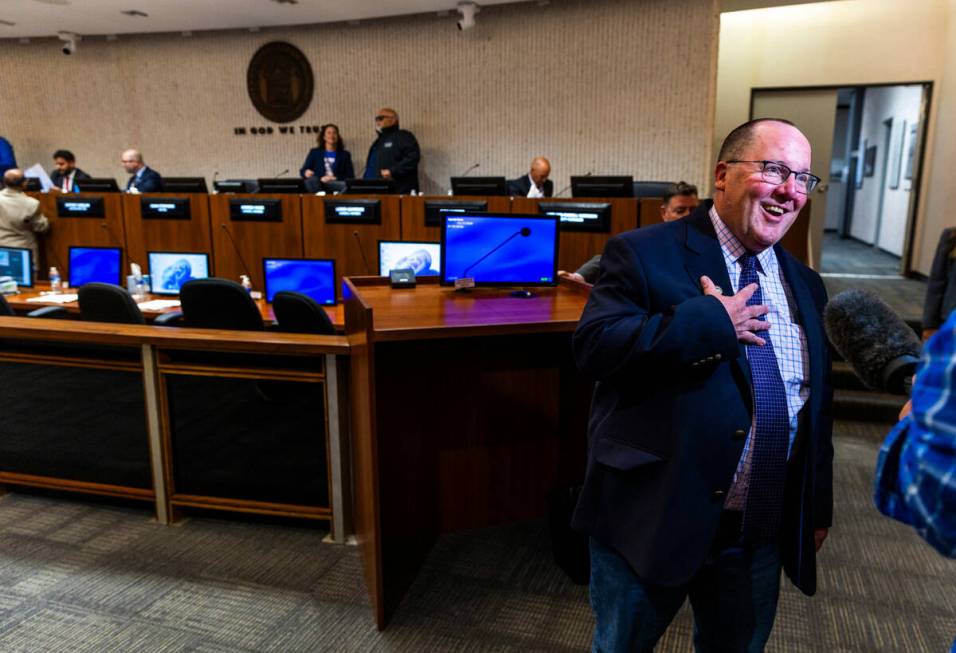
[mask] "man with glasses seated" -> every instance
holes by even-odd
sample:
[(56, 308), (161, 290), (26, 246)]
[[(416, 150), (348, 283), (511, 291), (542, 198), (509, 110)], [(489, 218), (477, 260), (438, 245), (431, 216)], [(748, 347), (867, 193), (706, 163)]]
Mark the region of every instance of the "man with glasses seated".
[(589, 423), (588, 467), (572, 525), (590, 536), (592, 607), (596, 617), (593, 651), (651, 651), (687, 598), (693, 607), (695, 651), (763, 651), (774, 624), (782, 569), (799, 589), (810, 596), (816, 591), (816, 554), (826, 538), (832, 515), (832, 389), (829, 384), (830, 361), (821, 316), (827, 297), (821, 277), (778, 246), (820, 179), (810, 173), (811, 149), (808, 140), (791, 122), (766, 119), (743, 124), (726, 137), (715, 167), (714, 197), (682, 219), (627, 232), (609, 239), (602, 258), (602, 272), (589, 297), (572, 342), (578, 367), (596, 380)]
[(400, 128), (398, 114), (393, 109), (385, 107), (378, 110), (374, 119), (378, 137), (369, 149), (363, 179), (386, 179), (392, 181), (398, 193), (407, 194), (414, 190), (420, 190), (418, 175), (418, 167), (421, 156), (420, 147), (414, 135), (409, 131)]

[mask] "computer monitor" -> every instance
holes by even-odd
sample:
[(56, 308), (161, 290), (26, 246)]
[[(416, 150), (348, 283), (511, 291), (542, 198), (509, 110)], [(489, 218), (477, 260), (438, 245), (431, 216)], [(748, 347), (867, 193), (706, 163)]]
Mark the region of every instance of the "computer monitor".
[(248, 179), (230, 179), (228, 180), (214, 181), (213, 186), (216, 192), (221, 193), (255, 193), (258, 189), (258, 184), (256, 180)]
[(415, 242), (378, 240), (378, 260), (379, 274), (386, 277), (392, 269), (412, 269), (416, 276), (436, 276), (440, 275), (441, 255), (441, 245), (437, 242)]
[(346, 185), (345, 194), (395, 194), (396, 190), (392, 181), (384, 179), (363, 179), (356, 178), (346, 180)]
[(335, 263), (332, 259), (263, 258), (263, 264), (265, 284), (266, 300), (271, 303), (278, 292), (285, 291), (295, 291), (307, 295), (322, 305), (334, 305), (336, 296), (335, 287)]
[(163, 177), (162, 182), (164, 192), (175, 193), (208, 193), (208, 188), (204, 177)]
[(184, 283), (193, 279), (203, 279), (209, 277), (209, 257), (208, 253), (186, 252), (148, 252), (147, 256), (150, 279), (151, 293), (161, 295), (177, 295)]
[(443, 218), (441, 252), (441, 284), (450, 285), (460, 278), (472, 278), (477, 286), (542, 286), (555, 284), (558, 246), (558, 220), (556, 216), (494, 213), (444, 213)]
[(634, 197), (633, 176), (571, 176), (572, 197)]
[(33, 274), (32, 251), (26, 248), (0, 247), (0, 276), (9, 276), (15, 280), (18, 286), (29, 287), (33, 287)]
[(294, 194), (307, 192), (302, 178), (296, 177), (291, 178), (261, 178), (257, 180), (258, 184), (258, 193), (267, 194)]
[(78, 192), (119, 192), (120, 190), (115, 179), (111, 178), (92, 178), (83, 180), (76, 180), (73, 185)]
[(450, 180), (453, 195), (496, 196), (508, 196), (507, 183), (505, 177), (479, 177), (451, 177)]
[(69, 251), (69, 283), (71, 287), (78, 288), (89, 282), (99, 282), (120, 285), (122, 268), (122, 249), (113, 247), (84, 247), (70, 246)]

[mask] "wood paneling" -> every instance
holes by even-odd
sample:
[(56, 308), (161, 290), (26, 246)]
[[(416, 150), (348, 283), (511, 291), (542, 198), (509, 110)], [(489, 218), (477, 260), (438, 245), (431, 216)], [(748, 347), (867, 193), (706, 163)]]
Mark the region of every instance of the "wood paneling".
[(402, 196), (401, 203), (401, 239), (407, 241), (432, 241), (437, 242), (441, 240), (441, 232), (440, 227), (429, 226), (425, 225), (425, 202), (436, 201), (487, 201), (487, 212), (509, 212), (511, 208), (511, 198), (503, 196), (482, 197), (474, 196), (436, 196)]
[(637, 200), (629, 198), (596, 198), (578, 199), (548, 198), (544, 199), (522, 198), (513, 198), (512, 211), (518, 213), (538, 213), (538, 204), (542, 202), (580, 203), (610, 203), (612, 208), (610, 231), (606, 233), (560, 231), (559, 242), (558, 270), (574, 271), (596, 254), (601, 253), (607, 240), (615, 235), (638, 227)]
[[(186, 194), (164, 193), (163, 194), (123, 195), (123, 208), (126, 230), (128, 260), (140, 264), (145, 273), (147, 269), (147, 251), (194, 252), (202, 252), (210, 254), (210, 265), (213, 262), (209, 215), (209, 196), (205, 194)], [(191, 216), (189, 220), (173, 219), (143, 219), (141, 209), (142, 198), (188, 198)], [(217, 274), (214, 267), (209, 274)]]
[[(57, 193), (40, 194), (41, 209), (50, 222), (50, 229), (43, 239), (43, 246), (47, 266), (57, 266), (63, 280), (67, 280), (69, 276), (69, 246), (117, 247), (124, 248), (121, 266), (122, 271), (127, 269), (126, 235), (122, 209), (122, 193), (82, 193), (69, 195), (69, 199), (81, 199), (85, 197), (103, 197), (105, 218), (94, 218), (60, 217), (57, 212), (56, 197), (68, 197)], [(47, 278), (47, 269), (40, 269), (41, 278)]]
[[(238, 281), (241, 274), (248, 274), (255, 289), (263, 289), (264, 282), (262, 263), (263, 258), (303, 258), (301, 199), (299, 195), (232, 195), (220, 194), (209, 196), (212, 241), (214, 257), (213, 266), (216, 276)], [(235, 221), (230, 219), (229, 199), (281, 199), (282, 222)]]

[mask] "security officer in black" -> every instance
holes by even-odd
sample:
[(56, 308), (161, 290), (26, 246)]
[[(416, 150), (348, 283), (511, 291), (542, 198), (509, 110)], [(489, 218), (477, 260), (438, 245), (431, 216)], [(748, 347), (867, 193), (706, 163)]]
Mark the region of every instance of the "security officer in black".
[(380, 134), (369, 150), (363, 179), (388, 179), (392, 181), (398, 193), (406, 194), (413, 190), (419, 190), (418, 173), (418, 166), (421, 156), (419, 145), (414, 135), (410, 132), (399, 127), (398, 115), (392, 108), (380, 108), (375, 117), (376, 130)]

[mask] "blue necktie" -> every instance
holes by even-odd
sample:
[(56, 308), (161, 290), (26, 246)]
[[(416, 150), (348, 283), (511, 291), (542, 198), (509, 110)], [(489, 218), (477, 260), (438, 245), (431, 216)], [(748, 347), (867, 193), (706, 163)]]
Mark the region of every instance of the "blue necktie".
[[(764, 346), (747, 345), (747, 357), (750, 365), (755, 409), (754, 425), (750, 443), (751, 453), (750, 476), (743, 528), (745, 535), (752, 539), (773, 539), (777, 534), (782, 510), (790, 427), (785, 388), (781, 377), (769, 331), (761, 331), (756, 334), (767, 342)], [(738, 291), (751, 283), (759, 283), (757, 255), (746, 253), (739, 258), (742, 267)], [(763, 304), (762, 292), (759, 286), (748, 301), (748, 305)]]

